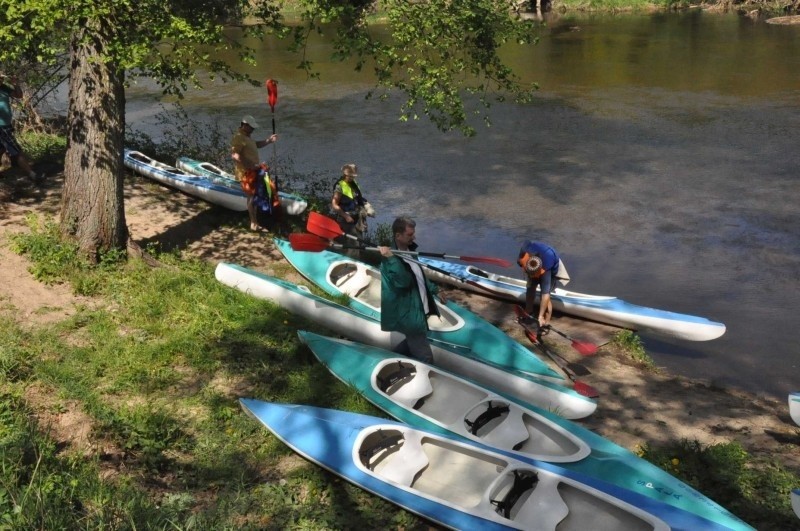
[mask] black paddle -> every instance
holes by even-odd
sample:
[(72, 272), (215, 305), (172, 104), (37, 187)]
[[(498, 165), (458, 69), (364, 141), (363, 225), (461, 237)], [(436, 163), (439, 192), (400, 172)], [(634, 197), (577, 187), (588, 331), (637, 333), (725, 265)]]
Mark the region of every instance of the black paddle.
[(582, 395), (592, 398), (599, 398), (599, 393), (595, 388), (588, 384), (577, 379), (580, 376), (586, 376), (592, 373), (583, 365), (571, 362), (559, 354), (546, 347), (540, 339), (538, 335), (538, 328), (523, 322), (520, 312), (526, 316), (529, 314), (517, 306), (514, 308), (519, 308), (517, 321), (523, 328), (526, 335), (533, 345), (543, 352), (547, 356), (559, 367), (573, 384), (575, 391)]
[[(345, 233), (336, 221), (314, 211), (310, 212), (306, 228), (309, 232), (322, 238), (333, 239), (342, 236), (358, 241), (363, 244), (368, 244), (370, 243), (350, 234)], [(494, 257), (474, 256), (463, 256), (451, 255), (440, 253), (424, 252), (398, 251), (393, 249), (392, 253), (403, 253), (421, 256), (455, 259), (467, 262), (489, 263), (508, 268), (511, 264), (506, 260)], [(376, 250), (366, 246), (366, 250)]]

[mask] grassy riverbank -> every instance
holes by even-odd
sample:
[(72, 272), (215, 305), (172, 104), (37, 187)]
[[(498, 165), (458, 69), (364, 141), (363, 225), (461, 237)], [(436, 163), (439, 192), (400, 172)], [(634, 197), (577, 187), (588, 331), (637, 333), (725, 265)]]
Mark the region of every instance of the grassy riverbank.
[[(220, 529), (426, 529), (429, 524), (304, 462), (238, 409), (238, 397), (305, 403), (383, 415), (329, 374), (296, 339), (298, 328), (326, 332), (273, 306), (221, 285), (214, 280), (212, 263), (221, 259), (246, 263), (257, 255), (262, 269), (284, 277), (292, 269), (273, 252), (268, 241), (240, 229), (239, 216), (209, 212), (207, 207), (196, 201), (192, 210), (176, 195), (146, 181), (135, 180), (126, 184), (129, 222), (141, 243), (150, 240), (141, 225), (143, 218), (155, 235), (172, 232), (171, 223), (183, 218), (205, 234), (205, 224), (215, 227), (215, 249), (193, 249), (183, 243), (158, 256), (161, 265), (155, 268), (135, 259), (125, 263), (109, 255), (97, 268), (78, 262), (73, 248), (59, 241), (54, 225), (39, 214), (1, 239), (26, 257), (18, 277), (12, 275), (20, 266), (8, 258), (3, 264), (20, 298), (9, 297), (0, 309), (0, 416), (4, 417), (0, 434), (0, 521), (9, 528)], [(636, 436), (638, 453), (686, 480), (760, 529), (789, 529), (794, 522), (787, 495), (800, 479), (774, 455), (751, 456), (752, 447), (724, 440), (710, 445), (676, 439), (662, 443), (640, 421), (617, 418), (618, 398), (629, 405), (631, 401), (603, 387), (603, 410), (596, 422), (618, 436)], [(639, 368), (642, 356), (639, 350), (635, 364), (621, 369), (646, 380), (650, 398), (661, 390), (651, 372)], [(622, 352), (604, 349), (596, 372), (618, 383), (621, 375), (611, 373), (612, 358)], [(12, 307), (32, 300), (45, 284), (41, 294), (52, 298), (37, 305), (31, 314)], [(704, 402), (689, 388), (681, 399), (694, 404)], [(250, 259), (236, 253), (237, 242), (251, 247)], [(22, 188), (15, 194), (23, 204), (34, 191)], [(68, 316), (56, 315), (63, 304), (75, 306)], [(638, 351), (635, 339), (620, 342)]]

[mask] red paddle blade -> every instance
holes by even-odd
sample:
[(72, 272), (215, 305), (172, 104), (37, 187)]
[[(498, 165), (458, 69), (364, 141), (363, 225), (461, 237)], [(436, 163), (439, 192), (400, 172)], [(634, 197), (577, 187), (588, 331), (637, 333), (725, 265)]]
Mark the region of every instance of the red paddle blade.
[(320, 237), (328, 239), (333, 239), (344, 235), (344, 232), (336, 221), (317, 212), (311, 211), (309, 215), (306, 229), (311, 233)]
[(328, 249), (330, 245), (329, 241), (312, 234), (302, 233), (293, 233), (289, 235), (289, 243), (293, 250), (297, 251), (316, 252), (320, 252)]
[(268, 104), (270, 105), (272, 112), (274, 112), (274, 108), (277, 103), (278, 95), (278, 89), (277, 82), (271, 79), (265, 80), (265, 85), (267, 89), (268, 95)]
[(573, 382), (574, 386), (573, 387), (576, 392), (586, 397), (594, 399), (599, 398), (600, 394), (595, 388), (584, 382), (577, 380)]
[(571, 344), (576, 351), (582, 355), (587, 356), (591, 356), (597, 353), (598, 347), (591, 343), (581, 342), (574, 339)]
[(503, 259), (492, 257), (484, 257), (460, 256), (459, 259), (466, 262), (486, 263), (490, 264), (494, 264), (503, 267), (510, 267), (512, 264), (508, 261)]

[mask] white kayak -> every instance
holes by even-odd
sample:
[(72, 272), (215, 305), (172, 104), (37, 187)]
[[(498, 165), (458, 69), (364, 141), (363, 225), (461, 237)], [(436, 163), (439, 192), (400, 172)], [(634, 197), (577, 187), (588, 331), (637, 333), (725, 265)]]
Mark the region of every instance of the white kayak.
[(124, 149), (124, 165), (130, 169), (146, 177), (213, 204), (236, 211), (246, 211), (246, 199), (243, 200), (243, 193), (238, 183), (235, 187), (225, 184), (220, 184), (206, 177), (196, 175), (158, 161), (140, 152)]
[[(716, 339), (725, 333), (726, 328), (724, 324), (701, 317), (662, 310), (632, 304), (616, 297), (591, 295), (556, 288), (551, 297), (554, 310), (591, 320), (633, 330), (650, 332), (662, 336), (694, 341), (704, 341)], [(431, 280), (474, 292), (524, 304), (526, 291), (526, 280), (492, 273), (470, 265), (458, 264), (419, 256), (418, 260)]]
[[(353, 340), (388, 350), (397, 351), (405, 340), (405, 335), (395, 332), (382, 331), (380, 323), (350, 309), (312, 294), (307, 288), (233, 264), (218, 263), (215, 273), (216, 279), (222, 283), (261, 299), (270, 300), (287, 310), (344, 335)], [(569, 419), (585, 418), (597, 409), (597, 402), (578, 393), (573, 389), (555, 383), (543, 377), (492, 364), (481, 358), (479, 353), (438, 343), (432, 343), (434, 364), (467, 379), (481, 384), (499, 394), (526, 402)]]
[(793, 392), (788, 395), (788, 403), (790, 416), (795, 423), (800, 427), (800, 392)]
[[(218, 184), (236, 189), (240, 195), (242, 201), (240, 210), (246, 210), (246, 196), (242, 190), (240, 184), (231, 173), (227, 172), (218, 166), (209, 162), (201, 161), (185, 157), (179, 157), (175, 163), (178, 168), (195, 175), (203, 176)], [(306, 209), (309, 203), (303, 198), (295, 194), (289, 193), (279, 190), (278, 194), (280, 199), (283, 212), (289, 215), (301, 215)]]

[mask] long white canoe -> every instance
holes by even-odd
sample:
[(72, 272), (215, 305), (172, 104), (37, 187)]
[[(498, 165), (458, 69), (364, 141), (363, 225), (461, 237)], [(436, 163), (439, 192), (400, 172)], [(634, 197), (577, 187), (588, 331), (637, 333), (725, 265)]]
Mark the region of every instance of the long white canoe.
[[(355, 341), (393, 351), (401, 350), (405, 337), (399, 333), (382, 331), (380, 323), (354, 311), (312, 294), (307, 288), (233, 264), (218, 263), (215, 273), (216, 279), (222, 283), (261, 299), (270, 300), (287, 310), (344, 335)], [(452, 348), (442, 344), (432, 343), (434, 364), (467, 379), (481, 384), (499, 394), (512, 397), (570, 419), (582, 418), (592, 414), (597, 409), (597, 402), (578, 393), (572, 389), (555, 383), (546, 378), (489, 363), (478, 353), (461, 348)]]
[[(662, 310), (632, 304), (612, 296), (601, 296), (585, 294), (557, 288), (551, 295), (553, 308), (563, 313), (633, 330), (650, 332), (662, 336), (694, 341), (704, 341), (716, 339), (725, 333), (726, 328), (724, 324), (701, 317)], [(473, 266), (460, 264), (422, 257), (418, 260), (431, 280), (474, 292), (520, 303), (525, 304), (526, 280), (492, 273)]]
[[(227, 186), (237, 190), (241, 197), (241, 210), (246, 210), (246, 196), (242, 190), (240, 184), (233, 175), (218, 166), (208, 162), (200, 161), (186, 157), (179, 157), (175, 163), (178, 168), (190, 173), (208, 178), (210, 181), (223, 186)], [(308, 205), (307, 201), (298, 195), (289, 193), (279, 190), (278, 194), (280, 199), (283, 212), (289, 215), (299, 215), (305, 211)]]
[(235, 187), (217, 183), (206, 177), (196, 175), (158, 161), (140, 152), (124, 149), (124, 165), (134, 171), (153, 180), (213, 204), (236, 211), (246, 210), (246, 200), (240, 186)]

